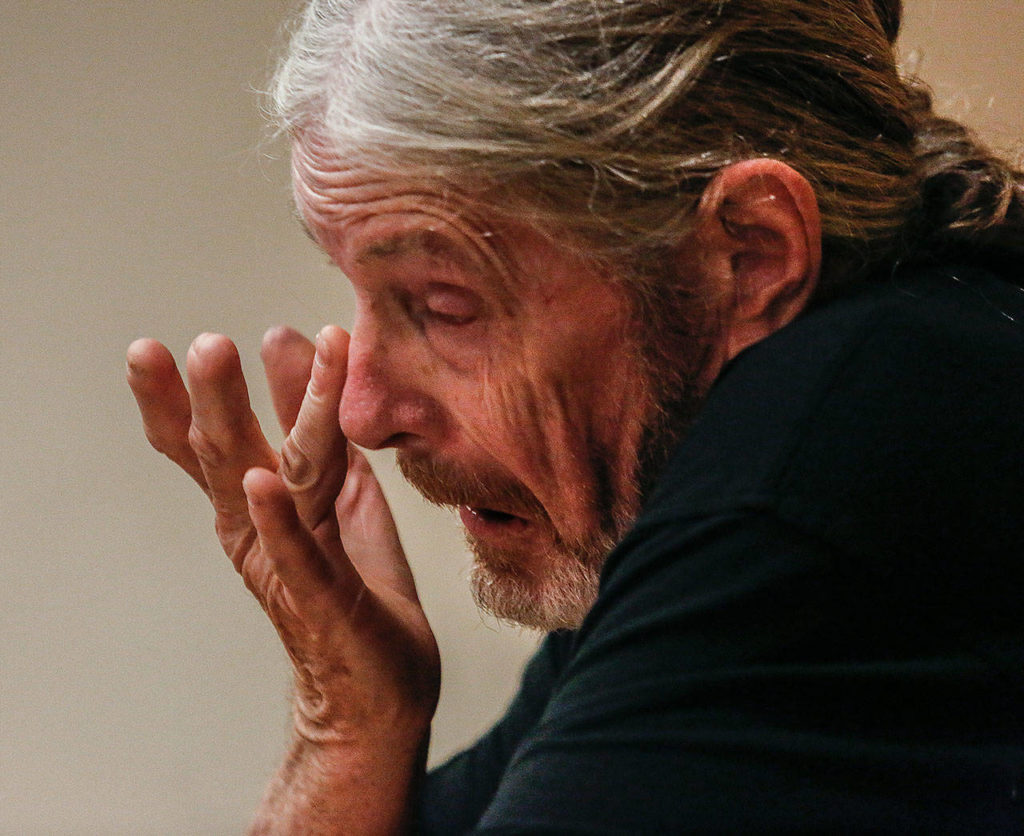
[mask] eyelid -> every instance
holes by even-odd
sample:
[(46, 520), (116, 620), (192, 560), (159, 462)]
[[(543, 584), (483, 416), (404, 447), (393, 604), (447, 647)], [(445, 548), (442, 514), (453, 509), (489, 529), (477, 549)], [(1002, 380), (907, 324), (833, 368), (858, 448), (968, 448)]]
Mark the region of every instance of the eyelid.
[(471, 323), (480, 316), (482, 308), (481, 300), (474, 292), (450, 284), (431, 283), (425, 290), (423, 296), (423, 305), (429, 315), (447, 324), (459, 325)]

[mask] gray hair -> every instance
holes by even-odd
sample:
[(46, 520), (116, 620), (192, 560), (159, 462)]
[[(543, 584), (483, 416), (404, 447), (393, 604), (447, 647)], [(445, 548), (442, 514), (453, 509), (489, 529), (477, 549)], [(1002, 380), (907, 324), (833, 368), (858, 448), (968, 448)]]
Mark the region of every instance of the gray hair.
[[(705, 186), (720, 168), (755, 155), (778, 157), (802, 173), (815, 189), (822, 210), (826, 287), (863, 274), (881, 261), (898, 259), (936, 239), (934, 216), (947, 236), (967, 241), (1020, 215), (1024, 200), (1019, 176), (979, 148), (959, 125), (955, 158), (945, 155), (938, 171), (934, 144), (920, 141), (936, 123), (928, 94), (900, 79), (892, 49), (902, 10), (897, 0), (403, 0), (312, 0), (299, 19), (273, 85), (272, 113), (280, 128), (295, 135), (313, 133), (351, 161), (370, 166), (396, 166), (450, 182), (491, 185), (496, 207), (569, 232), (596, 256), (649, 264), (681, 241)], [(981, 189), (985, 204), (950, 210), (971, 186), (940, 190), (941, 208), (925, 207), (928, 182), (953, 170), (998, 183), (996, 191)]]

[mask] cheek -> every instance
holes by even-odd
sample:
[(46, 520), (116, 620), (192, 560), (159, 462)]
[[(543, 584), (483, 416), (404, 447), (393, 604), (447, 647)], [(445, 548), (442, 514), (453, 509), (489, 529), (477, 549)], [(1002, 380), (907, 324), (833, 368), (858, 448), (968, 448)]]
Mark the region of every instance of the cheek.
[(521, 470), (524, 462), (534, 461), (541, 451), (546, 434), (550, 431), (553, 416), (552, 399), (549, 387), (503, 364), (494, 363), (486, 366), (475, 387), (468, 387), (464, 397), (460, 398), (459, 421), (467, 438), (477, 447), (483, 449), (511, 470)]
[(467, 459), (483, 455), (527, 487), (551, 511), (554, 505), (575, 506), (588, 500), (594, 491), (593, 455), (601, 445), (596, 433), (599, 415), (609, 402), (605, 363), (597, 360), (605, 346), (592, 346), (587, 350), (578, 342), (552, 344), (551, 335), (504, 335), (493, 343), (496, 349), (477, 365), (472, 375), (453, 382), (450, 413), (458, 425)]
[(496, 456), (505, 456), (503, 464), (537, 493), (572, 490), (589, 477), (585, 471), (591, 441), (587, 399), (581, 397), (570, 378), (521, 374), (492, 376), (481, 403), (481, 416), (490, 436), (479, 441)]

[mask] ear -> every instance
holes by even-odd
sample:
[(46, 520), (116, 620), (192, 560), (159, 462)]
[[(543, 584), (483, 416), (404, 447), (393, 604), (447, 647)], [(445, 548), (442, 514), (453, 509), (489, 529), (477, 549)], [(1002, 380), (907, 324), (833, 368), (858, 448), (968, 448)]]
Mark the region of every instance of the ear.
[(726, 361), (792, 321), (807, 305), (817, 285), (821, 264), (821, 222), (816, 196), (807, 180), (784, 162), (768, 159), (751, 159), (721, 170), (705, 191), (698, 209), (697, 224), (691, 243), (695, 244), (697, 266), (707, 287), (717, 288), (721, 319), (720, 346)]

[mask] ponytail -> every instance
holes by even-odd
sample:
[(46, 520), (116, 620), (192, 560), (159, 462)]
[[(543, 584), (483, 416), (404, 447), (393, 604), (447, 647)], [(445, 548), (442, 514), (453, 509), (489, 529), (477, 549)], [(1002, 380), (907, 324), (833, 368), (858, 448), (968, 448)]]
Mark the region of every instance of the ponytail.
[(931, 93), (923, 86), (910, 84), (915, 122), (915, 166), (920, 184), (920, 207), (911, 221), (911, 235), (915, 242), (913, 255), (920, 258), (968, 256), (985, 261), (994, 268), (1019, 270), (1024, 258), (1024, 174), (993, 154), (963, 124), (934, 114)]
[[(906, 82), (914, 136), (914, 165), (919, 184), (920, 203), (909, 220), (906, 238), (909, 258), (921, 260), (963, 256), (983, 261), (995, 268), (1019, 270), (1024, 257), (1024, 174), (993, 154), (972, 131), (957, 121), (939, 116), (934, 112), (932, 96), (927, 87), (914, 79)], [(871, 0), (874, 13), (890, 44), (894, 44), (900, 32), (903, 8), (902, 0)]]

